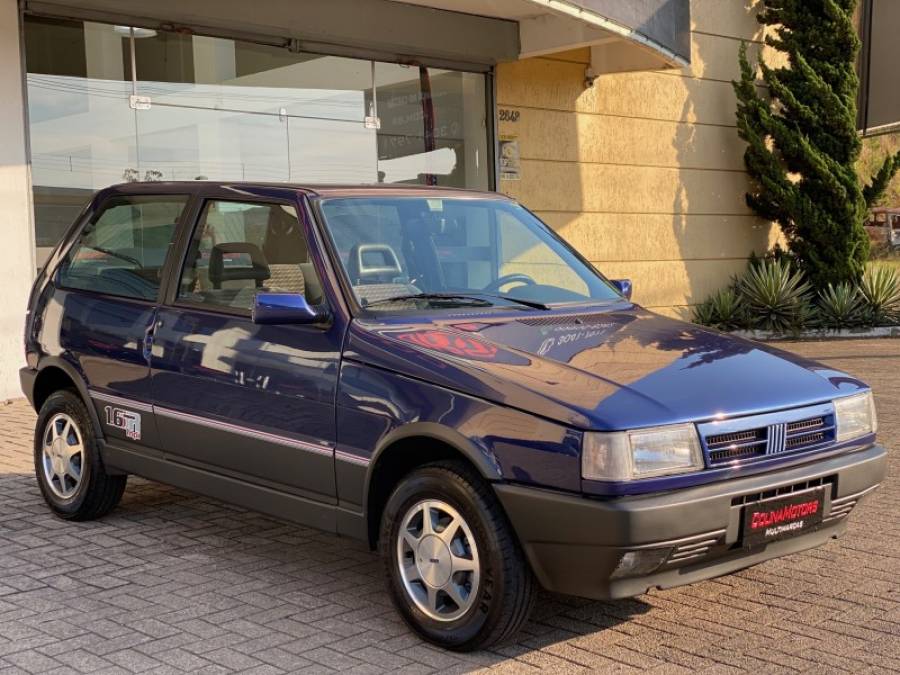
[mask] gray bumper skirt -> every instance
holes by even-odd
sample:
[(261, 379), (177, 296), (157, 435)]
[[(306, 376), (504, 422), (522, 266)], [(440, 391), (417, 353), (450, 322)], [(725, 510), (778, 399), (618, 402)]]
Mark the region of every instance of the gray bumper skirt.
[[(659, 494), (600, 500), (513, 485), (498, 484), (494, 488), (517, 533), (537, 578), (550, 591), (601, 599), (636, 596), (654, 587), (667, 588), (720, 576), (769, 559), (816, 547), (845, 531), (847, 517), (857, 503), (882, 482), (886, 469), (886, 451), (877, 445), (867, 449), (784, 470)], [(816, 530), (749, 549), (739, 542), (744, 505), (778, 491), (782, 493), (824, 486), (823, 522)], [(626, 553), (660, 561), (651, 571), (630, 573), (619, 567)]]

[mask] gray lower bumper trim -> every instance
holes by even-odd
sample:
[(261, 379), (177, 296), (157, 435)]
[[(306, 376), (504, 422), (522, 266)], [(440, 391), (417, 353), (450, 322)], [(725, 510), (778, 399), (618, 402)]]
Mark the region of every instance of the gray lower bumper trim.
[[(887, 454), (882, 447), (873, 447), (778, 471), (659, 494), (600, 500), (515, 485), (497, 484), (494, 488), (510, 519), (536, 575), (545, 587), (553, 591), (596, 598), (627, 597), (655, 586), (669, 587), (721, 575), (775, 557), (814, 547), (844, 531), (849, 512), (885, 478)], [(819, 528), (808, 533), (752, 549), (743, 548), (740, 543), (742, 516), (746, 501), (777, 490), (804, 490), (806, 486), (825, 487), (825, 520)], [(660, 570), (644, 577), (609, 579), (626, 552), (671, 548)]]

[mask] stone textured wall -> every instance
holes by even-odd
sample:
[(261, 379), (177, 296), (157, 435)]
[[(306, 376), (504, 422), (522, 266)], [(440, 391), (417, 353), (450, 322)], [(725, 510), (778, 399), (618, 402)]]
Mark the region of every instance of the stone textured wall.
[(751, 251), (762, 252), (778, 240), (778, 229), (752, 215), (743, 198), (748, 185), (742, 158), (744, 146), (735, 129), (735, 101), (730, 82), (738, 76), (737, 54), (741, 39), (752, 41), (752, 49), (758, 49), (762, 34), (750, 4), (719, 0), (693, 0), (692, 65), (680, 70), (601, 75), (588, 90), (583, 81), (590, 56), (587, 48), (501, 65), (497, 73), (500, 136), (518, 138), (521, 157), (521, 180), (501, 180), (500, 190), (515, 197), (538, 214), (611, 278), (632, 278), (637, 302), (662, 313), (688, 317), (691, 308), (742, 270)]

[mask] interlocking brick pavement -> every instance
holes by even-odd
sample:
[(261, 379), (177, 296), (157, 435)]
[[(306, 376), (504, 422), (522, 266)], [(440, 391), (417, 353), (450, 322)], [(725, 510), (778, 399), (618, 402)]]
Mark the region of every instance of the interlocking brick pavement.
[[(488, 652), (460, 656), (422, 644), (397, 618), (383, 589), (377, 558), (362, 545), (147, 481), (132, 478), (121, 507), (99, 523), (69, 524), (50, 516), (41, 499), (31, 471), (32, 413), (23, 400), (0, 406), (0, 673), (177, 673), (466, 672), (487, 668), (500, 672), (555, 671), (683, 673), (900, 672), (900, 459), (893, 452), (887, 484), (852, 515), (849, 535), (825, 546), (712, 581), (619, 602), (602, 603), (544, 594), (518, 641)], [(900, 448), (900, 340), (793, 343), (786, 347), (863, 377), (875, 387), (884, 444)]]

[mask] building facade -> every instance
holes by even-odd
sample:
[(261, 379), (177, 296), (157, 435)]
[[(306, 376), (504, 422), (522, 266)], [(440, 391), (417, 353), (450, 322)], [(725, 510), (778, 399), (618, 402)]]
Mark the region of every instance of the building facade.
[(749, 255), (772, 246), (778, 231), (751, 215), (744, 202), (747, 180), (734, 121), (735, 101), (729, 82), (737, 76), (737, 52), (741, 39), (760, 47), (761, 37), (751, 6), (718, 0), (415, 0), (258, 0), (159, 0), (151, 4), (127, 0), (0, 0), (0, 226), (5, 236), (0, 258), (6, 282), (0, 290), (0, 398), (16, 396), (25, 301), (34, 273), (93, 191), (117, 182), (194, 179), (311, 182), (415, 182), (502, 191), (530, 207), (610, 277), (633, 279), (636, 301), (659, 312), (680, 316), (743, 268)]

